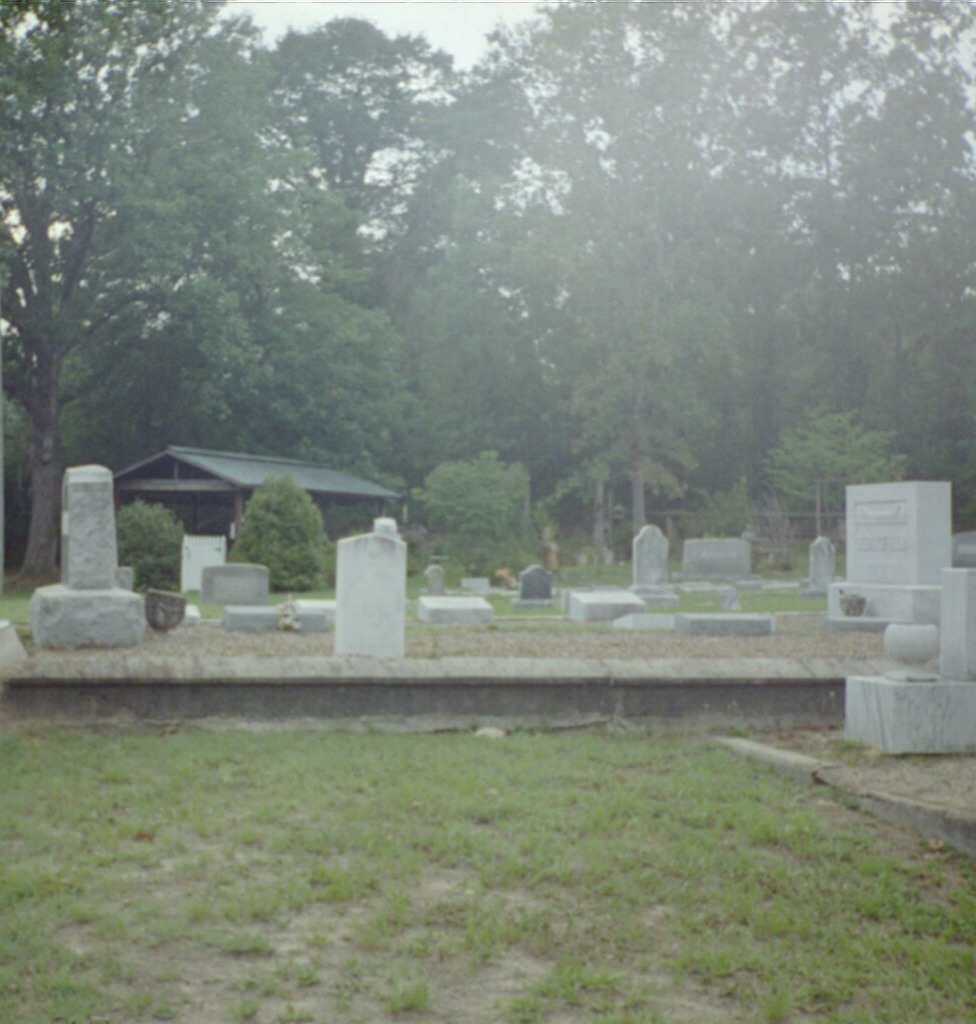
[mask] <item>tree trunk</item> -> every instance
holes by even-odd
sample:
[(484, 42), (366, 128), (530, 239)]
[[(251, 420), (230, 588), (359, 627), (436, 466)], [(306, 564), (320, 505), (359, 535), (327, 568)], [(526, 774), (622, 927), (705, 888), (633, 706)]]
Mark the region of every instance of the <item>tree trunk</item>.
[(26, 552), (20, 575), (22, 579), (48, 581), (55, 577), (58, 563), (58, 545), (60, 530), (60, 514), (62, 471), (62, 459), (58, 402), (54, 399), (39, 405), (36, 415), (32, 417), (32, 438), (28, 458), (28, 473), (31, 503), (31, 511)]
[(632, 528), (633, 536), (636, 537), (647, 523), (646, 514), (645, 483), (643, 475), (640, 471), (635, 471), (631, 474), (632, 496)]
[(593, 525), (593, 545), (596, 551), (598, 564), (605, 564), (608, 541), (608, 531), (607, 527), (608, 517), (604, 481), (597, 480), (595, 486)]

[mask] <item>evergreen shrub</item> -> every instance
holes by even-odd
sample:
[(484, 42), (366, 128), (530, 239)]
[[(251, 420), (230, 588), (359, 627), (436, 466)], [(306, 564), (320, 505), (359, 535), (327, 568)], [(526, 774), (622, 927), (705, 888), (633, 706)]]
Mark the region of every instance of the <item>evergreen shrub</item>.
[(161, 505), (138, 500), (121, 508), (117, 518), (118, 564), (134, 569), (134, 589), (144, 591), (151, 588), (172, 591), (179, 591), (184, 529), (177, 517), (168, 509)]
[(331, 552), (331, 544), (325, 532), (321, 514), (309, 494), (290, 477), (277, 477), (268, 480), (255, 490), (245, 509), (244, 522), (230, 555), (230, 561), (261, 564), (268, 568), (271, 588), (276, 591), (308, 591), (324, 585)]

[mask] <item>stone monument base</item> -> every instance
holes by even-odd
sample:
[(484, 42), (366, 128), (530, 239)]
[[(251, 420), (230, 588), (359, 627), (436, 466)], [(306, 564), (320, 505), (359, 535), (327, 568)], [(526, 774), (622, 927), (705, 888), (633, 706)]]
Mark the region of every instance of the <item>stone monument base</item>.
[(101, 590), (75, 589), (60, 583), (36, 589), (29, 603), (29, 619), (34, 643), (40, 648), (74, 649), (84, 647), (110, 647), (133, 646), (141, 641), (147, 627), (142, 596), (119, 587)]
[(851, 677), (846, 680), (845, 707), (845, 739), (870, 745), (890, 754), (932, 754), (976, 752), (976, 682), (942, 680), (932, 677), (914, 680), (884, 677)]
[[(827, 596), (827, 617), (825, 623), (826, 629), (877, 629), (891, 623), (940, 624), (941, 585), (860, 584), (847, 581), (830, 584)], [(845, 616), (841, 608), (840, 600), (842, 592), (866, 597), (866, 606), (862, 616)], [(859, 627), (858, 620), (864, 620), (865, 626)]]

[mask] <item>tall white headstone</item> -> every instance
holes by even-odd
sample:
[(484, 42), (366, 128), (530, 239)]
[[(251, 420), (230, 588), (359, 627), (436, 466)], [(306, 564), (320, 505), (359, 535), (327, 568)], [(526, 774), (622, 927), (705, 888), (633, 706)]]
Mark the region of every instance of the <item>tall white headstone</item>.
[(373, 533), (340, 540), (337, 546), (337, 580), (334, 651), (338, 655), (357, 655), (388, 658), (403, 658), (405, 647), (406, 586), (406, 545), (399, 537), (395, 521), (387, 518), (375, 519)]

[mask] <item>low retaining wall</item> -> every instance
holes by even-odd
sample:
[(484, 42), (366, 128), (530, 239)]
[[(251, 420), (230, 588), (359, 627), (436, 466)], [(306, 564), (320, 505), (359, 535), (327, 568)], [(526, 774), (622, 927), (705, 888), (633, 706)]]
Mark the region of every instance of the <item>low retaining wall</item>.
[[(714, 727), (748, 723), (773, 727), (835, 725), (843, 723), (845, 678), (855, 667), (832, 662), (726, 661), (581, 662), (577, 661), (460, 659), (381, 661), (362, 659), (258, 659), (216, 658), (210, 661), (156, 662), (135, 657), (104, 670), (93, 661), (56, 672), (29, 667), (7, 678), (0, 701), (0, 717), (4, 722), (27, 721), (84, 725), (221, 721), (266, 723), (286, 722), (340, 728), (462, 729), (486, 725), (564, 727), (616, 722), (659, 727)], [(856, 671), (867, 671), (867, 663), (857, 662)]]

